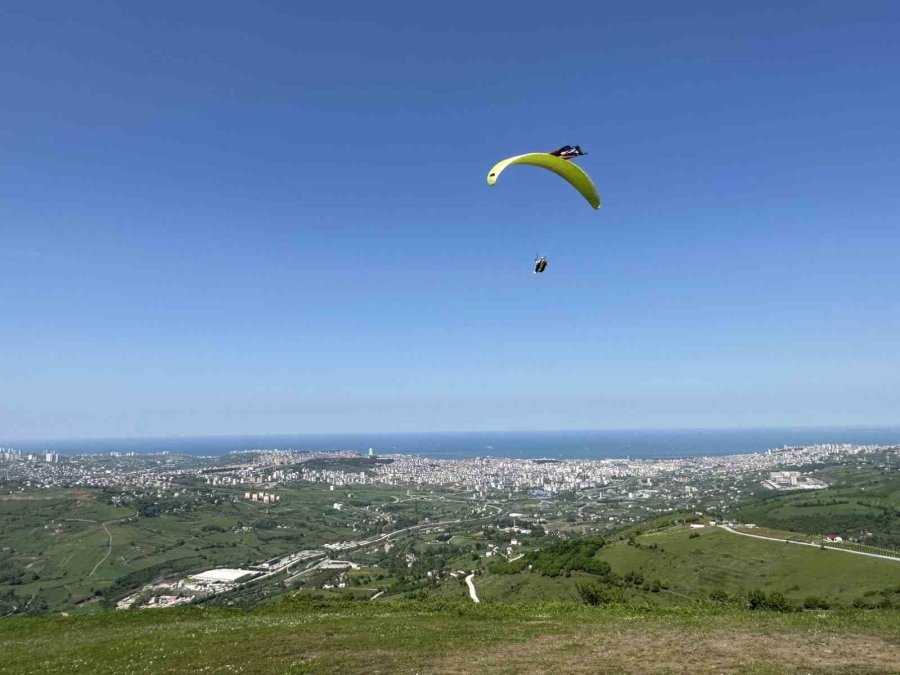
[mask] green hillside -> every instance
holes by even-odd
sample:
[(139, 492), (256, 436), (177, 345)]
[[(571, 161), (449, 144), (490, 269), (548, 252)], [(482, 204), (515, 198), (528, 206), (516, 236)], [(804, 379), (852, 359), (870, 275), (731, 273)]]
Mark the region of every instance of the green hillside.
[[(405, 490), (359, 486), (352, 491), (332, 492), (324, 485), (311, 484), (300, 489), (279, 488), (280, 502), (271, 506), (240, 499), (244, 491), (228, 489), (201, 498), (185, 494), (135, 499), (127, 506), (110, 503), (119, 493), (96, 490), (34, 490), (12, 495), (0, 495), (0, 616), (13, 607), (28, 604), (29, 610), (92, 611), (157, 578), (173, 578), (215, 567), (242, 566), (293, 551), (381, 531), (387, 526), (372, 519), (366, 507), (391, 500), (391, 495), (405, 495)], [(429, 505), (428, 515), (437, 518), (461, 517), (468, 506), (448, 501)], [(421, 518), (416, 501), (389, 505), (403, 524), (419, 522)], [(343, 511), (334, 510), (331, 505), (340, 498), (346, 505)]]
[[(746, 538), (717, 528), (692, 529), (677, 527), (638, 536), (632, 540), (609, 541), (595, 556), (608, 563), (613, 573), (612, 582), (578, 570), (552, 577), (526, 570), (513, 574), (486, 574), (475, 579), (479, 595), (485, 601), (526, 601), (530, 599), (578, 600), (578, 585), (598, 581), (618, 600), (640, 606), (683, 605), (710, 601), (711, 595), (719, 602), (746, 602), (750, 591), (760, 590), (767, 594), (778, 592), (797, 607), (813, 596), (823, 606), (900, 606), (900, 561), (881, 560), (842, 552)], [(456, 595), (464, 596), (464, 591), (455, 591)]]
[(824, 490), (786, 494), (772, 494), (757, 502), (746, 506), (730, 514), (739, 521), (758, 524), (775, 529), (819, 535), (834, 533), (846, 539), (853, 539), (871, 545), (900, 549), (900, 476), (896, 471), (867, 468), (850, 468), (843, 467), (819, 471), (814, 475), (834, 486)]
[(660, 608), (645, 611), (620, 606), (592, 607), (570, 603), (538, 603), (507, 605), (474, 605), (470, 603), (361, 602), (323, 603), (289, 601), (245, 613), (234, 610), (192, 608), (163, 611), (106, 612), (94, 615), (12, 618), (0, 622), (0, 673), (27, 675), (39, 673), (92, 674), (237, 672), (244, 673), (500, 673), (693, 672), (797, 673), (801, 672), (886, 673), (900, 670), (900, 613), (893, 611), (851, 611), (782, 614), (721, 609)]
[(604, 547), (599, 554), (620, 577), (632, 572), (640, 574), (645, 584), (657, 580), (669, 588), (650, 596), (661, 602), (677, 602), (709, 597), (712, 592), (723, 592), (730, 597), (745, 596), (750, 590), (778, 591), (791, 600), (800, 602), (811, 595), (821, 598), (832, 604), (846, 605), (861, 600), (869, 604), (877, 604), (886, 598), (893, 603), (900, 601), (900, 561), (881, 560), (843, 552), (746, 538), (715, 527), (699, 530), (679, 528), (638, 536), (633, 544), (623, 541)]

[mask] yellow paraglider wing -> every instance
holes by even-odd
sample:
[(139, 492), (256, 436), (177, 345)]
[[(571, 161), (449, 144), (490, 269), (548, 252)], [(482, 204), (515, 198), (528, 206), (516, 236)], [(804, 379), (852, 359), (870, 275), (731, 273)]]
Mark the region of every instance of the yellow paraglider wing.
[(529, 153), (504, 159), (492, 167), (487, 176), (488, 185), (494, 185), (501, 172), (509, 166), (517, 164), (522, 164), (536, 166), (546, 169), (560, 176), (575, 188), (591, 205), (595, 209), (600, 208), (600, 198), (596, 188), (588, 175), (579, 167), (573, 163), (548, 153)]

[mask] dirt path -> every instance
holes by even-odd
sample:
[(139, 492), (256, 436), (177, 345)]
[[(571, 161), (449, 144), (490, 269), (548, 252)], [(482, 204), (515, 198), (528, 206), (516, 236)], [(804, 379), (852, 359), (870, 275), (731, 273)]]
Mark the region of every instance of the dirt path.
[(69, 518), (65, 521), (90, 522), (88, 523), (100, 524), (108, 536), (109, 540), (108, 545), (108, 550), (101, 560), (97, 563), (87, 577), (93, 576), (100, 565), (107, 560), (110, 555), (111, 555), (113, 543), (113, 537), (105, 522), (101, 523), (95, 520), (76, 518)]
[(112, 551), (113, 541), (112, 535), (107, 527), (106, 523), (102, 523), (101, 525), (106, 532), (109, 538), (108, 546), (108, 550), (104, 556), (94, 567), (91, 572), (88, 576), (93, 576), (97, 569), (110, 555)]
[(470, 597), (474, 603), (480, 603), (480, 600), (477, 595), (475, 586), (473, 580), (474, 572), (465, 578), (466, 583), (468, 587)]

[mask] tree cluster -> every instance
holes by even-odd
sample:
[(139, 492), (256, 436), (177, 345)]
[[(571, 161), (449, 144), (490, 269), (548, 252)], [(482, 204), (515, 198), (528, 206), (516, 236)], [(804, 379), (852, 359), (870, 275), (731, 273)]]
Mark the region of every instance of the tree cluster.
[(532, 570), (542, 575), (554, 577), (574, 571), (581, 571), (608, 579), (612, 579), (612, 574), (609, 564), (596, 558), (595, 554), (605, 545), (605, 539), (600, 536), (593, 536), (553, 543), (545, 548), (526, 554), (525, 561), (530, 565)]

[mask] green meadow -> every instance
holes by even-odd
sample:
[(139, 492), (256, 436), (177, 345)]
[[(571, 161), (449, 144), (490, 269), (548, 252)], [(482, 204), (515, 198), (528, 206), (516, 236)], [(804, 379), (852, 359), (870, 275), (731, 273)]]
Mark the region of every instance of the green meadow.
[(861, 598), (877, 603), (886, 595), (890, 600), (900, 599), (900, 561), (881, 560), (843, 552), (748, 538), (719, 529), (707, 527), (701, 530), (678, 528), (637, 536), (634, 546), (627, 541), (616, 542), (601, 549), (599, 557), (608, 562), (614, 572), (622, 576), (632, 572), (639, 573), (645, 582), (657, 580), (668, 588), (649, 595), (655, 600), (670, 602), (708, 598), (715, 591), (725, 592), (729, 597), (742, 597), (755, 588), (768, 593), (779, 591), (787, 598), (798, 602), (809, 596), (817, 596), (835, 604), (848, 605)]
[(559, 672), (748, 673), (888, 673), (900, 670), (900, 612), (883, 610), (791, 613), (755, 612), (725, 608), (656, 607), (643, 609), (623, 606), (590, 607), (564, 601), (474, 605), (468, 601), (418, 602), (333, 602), (285, 600), (246, 612), (225, 609), (193, 608), (102, 613), (93, 615), (11, 618), (0, 623), (0, 673), (23, 675), (49, 673), (126, 675), (140, 673), (374, 673), (391, 674), (488, 672), (506, 674)]
[[(639, 606), (689, 605), (710, 602), (711, 596), (720, 602), (744, 605), (750, 592), (756, 590), (769, 594), (777, 592), (799, 608), (807, 598), (815, 597), (833, 607), (853, 605), (871, 607), (882, 605), (900, 606), (900, 561), (880, 560), (843, 552), (747, 538), (715, 528), (694, 529), (676, 527), (621, 540), (610, 540), (595, 556), (610, 565), (616, 583), (607, 585), (617, 599)], [(481, 600), (488, 602), (518, 602), (532, 600), (579, 600), (578, 586), (596, 581), (592, 575), (574, 570), (551, 578), (526, 569), (512, 574), (485, 574), (474, 579)], [(441, 595), (465, 596), (465, 588), (445, 591)]]

